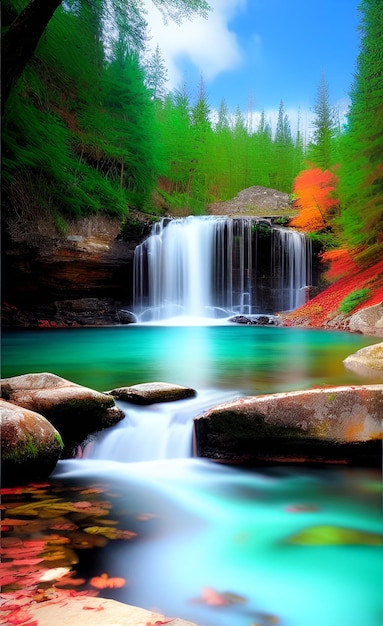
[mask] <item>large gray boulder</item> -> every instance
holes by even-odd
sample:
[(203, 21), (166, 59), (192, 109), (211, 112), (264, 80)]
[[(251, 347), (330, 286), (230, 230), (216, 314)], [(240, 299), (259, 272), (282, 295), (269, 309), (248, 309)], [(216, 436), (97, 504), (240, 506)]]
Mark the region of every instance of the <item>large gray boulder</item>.
[(215, 407), (194, 419), (195, 451), (197, 456), (206, 457), (225, 462), (236, 463), (303, 461), (319, 462), (324, 461), (353, 462), (367, 465), (380, 463), (383, 433), (383, 385), (376, 384), (350, 387), (334, 387), (243, 398)]
[(349, 317), (349, 330), (352, 332), (358, 332), (369, 335), (374, 335), (379, 337), (383, 337), (383, 301), (382, 303), (361, 309)]
[(63, 447), (62, 439), (59, 433), (47, 419), (37, 413), (0, 399), (1, 462), (2, 466), (2, 485), (24, 484), (30, 482), (47, 478), (54, 468), (61, 454)]
[(63, 439), (65, 447), (63, 457), (73, 456), (77, 447), (91, 434), (113, 425), (124, 418), (124, 413), (115, 404), (115, 400), (111, 396), (77, 384), (50, 373), (33, 373), (19, 376), (1, 379), (1, 397), (11, 403), (39, 413), (49, 420), (60, 433)]
[(383, 342), (365, 347), (353, 354), (348, 356), (343, 362), (346, 368), (354, 371), (361, 376), (378, 379), (383, 379)]

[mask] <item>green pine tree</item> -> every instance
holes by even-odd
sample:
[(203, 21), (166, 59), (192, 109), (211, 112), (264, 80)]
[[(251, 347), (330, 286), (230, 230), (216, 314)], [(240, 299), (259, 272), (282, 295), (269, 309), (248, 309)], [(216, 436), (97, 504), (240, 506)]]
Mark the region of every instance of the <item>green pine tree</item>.
[(323, 170), (329, 169), (336, 163), (335, 158), (335, 144), (334, 140), (339, 133), (339, 126), (334, 108), (330, 104), (327, 85), (324, 74), (322, 74), (321, 82), (318, 90), (316, 103), (313, 110), (315, 114), (313, 125), (314, 130), (312, 140), (308, 148), (308, 152), (307, 156), (308, 160), (314, 167), (318, 167)]
[(339, 190), (341, 205), (341, 213), (340, 222), (347, 244), (352, 247), (375, 244), (380, 240), (383, 229), (383, 167), (382, 163), (383, 147), (383, 8), (380, 0), (362, 0), (359, 9), (361, 16), (360, 30), (361, 38), (355, 77), (351, 92), (351, 103), (346, 131), (341, 143), (342, 162), (339, 174), (340, 180)]

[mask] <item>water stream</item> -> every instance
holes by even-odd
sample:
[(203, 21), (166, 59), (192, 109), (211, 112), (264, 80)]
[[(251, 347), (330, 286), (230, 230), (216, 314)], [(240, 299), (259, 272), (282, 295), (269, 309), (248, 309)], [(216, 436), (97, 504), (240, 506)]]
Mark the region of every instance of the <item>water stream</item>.
[[(369, 542), (369, 537), (382, 532), (381, 471), (342, 467), (298, 468), (283, 466), (245, 470), (191, 457), (191, 426), (193, 417), (208, 407), (235, 396), (311, 387), (318, 384), (359, 384), (358, 375), (343, 368), (342, 359), (364, 346), (377, 342), (374, 338), (338, 332), (312, 331), (289, 328), (264, 328), (244, 326), (207, 326), (185, 327), (131, 325), (127, 327), (9, 332), (3, 333), (3, 377), (36, 371), (50, 371), (79, 383), (101, 390), (141, 382), (161, 380), (191, 386), (199, 392), (195, 399), (143, 408), (121, 403), (127, 416), (118, 426), (102, 433), (81, 459), (60, 461), (52, 477), (53, 484), (92, 490), (99, 485), (113, 505), (110, 514), (120, 530), (134, 530), (138, 535), (130, 541), (111, 541), (101, 549), (80, 550), (76, 572), (85, 579), (104, 573), (126, 579), (125, 587), (100, 591), (101, 595), (163, 613), (168, 617), (181, 617), (202, 626), (380, 626), (382, 622), (383, 546)], [(354, 543), (344, 538), (343, 529), (356, 531)], [(301, 533), (311, 532), (311, 540), (298, 540)]]
[[(189, 218), (156, 223), (151, 236), (135, 251), (135, 312), (142, 323), (121, 327), (3, 332), (2, 344), (2, 377), (46, 371), (101, 391), (142, 382), (161, 381), (193, 387), (197, 392), (196, 398), (144, 407), (118, 402), (126, 417), (116, 426), (99, 434), (85, 449), (82, 458), (60, 461), (51, 478), (53, 491), (72, 499), (74, 493), (102, 493), (111, 505), (111, 528), (137, 533), (130, 541), (111, 541), (101, 548), (78, 551), (77, 575), (86, 581), (105, 572), (126, 581), (122, 588), (100, 590), (101, 595), (191, 621), (201, 626), (380, 626), (382, 622), (383, 553), (375, 538), (382, 532), (380, 471), (354, 468), (260, 467), (251, 470), (225, 466), (192, 456), (192, 419), (207, 409), (235, 397), (299, 389), (328, 384), (359, 384), (358, 375), (343, 368), (343, 358), (375, 340), (339, 332), (311, 331), (293, 328), (243, 326), (228, 324), (225, 319), (234, 314), (252, 315), (292, 309), (303, 303), (311, 280), (311, 249), (304, 236), (259, 219)], [(88, 521), (97, 532), (98, 521)]]

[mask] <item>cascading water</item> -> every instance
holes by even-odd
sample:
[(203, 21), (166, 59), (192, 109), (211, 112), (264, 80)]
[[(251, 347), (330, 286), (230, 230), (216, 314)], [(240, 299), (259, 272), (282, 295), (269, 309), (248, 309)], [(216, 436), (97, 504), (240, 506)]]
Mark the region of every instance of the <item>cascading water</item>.
[(269, 313), (294, 309), (305, 302), (306, 287), (311, 283), (311, 242), (301, 233), (285, 228), (273, 226), (269, 220), (253, 218), (236, 218), (204, 216), (170, 220), (164, 219), (154, 225), (150, 236), (135, 249), (134, 264), (134, 310), (140, 321), (160, 320), (180, 316), (199, 318), (224, 318), (231, 315)]

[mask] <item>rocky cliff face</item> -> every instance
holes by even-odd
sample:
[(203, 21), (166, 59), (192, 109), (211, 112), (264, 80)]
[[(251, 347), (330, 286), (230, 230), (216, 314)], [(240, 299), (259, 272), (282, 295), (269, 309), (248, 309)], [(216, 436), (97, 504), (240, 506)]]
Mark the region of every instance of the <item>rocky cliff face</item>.
[[(2, 326), (7, 327), (21, 327), (99, 325), (129, 323), (134, 320), (127, 312), (132, 305), (132, 276), (133, 256), (135, 248), (150, 232), (152, 221), (149, 215), (129, 212), (129, 228), (122, 226), (120, 219), (96, 215), (67, 223), (65, 234), (59, 233), (51, 215), (42, 211), (38, 214), (7, 222), (2, 230), (2, 301)], [(261, 187), (252, 187), (241, 192), (233, 200), (210, 205), (207, 209), (209, 214), (269, 216), (274, 220), (279, 215), (286, 220), (293, 214), (287, 194)], [(164, 213), (166, 209), (162, 206), (159, 212)]]
[(120, 223), (115, 220), (102, 219), (102, 228), (98, 217), (81, 221), (71, 227), (64, 237), (52, 237), (42, 234), (19, 241), (12, 238), (3, 230), (3, 274), (2, 278), (3, 326), (37, 326), (53, 324), (62, 325), (120, 323), (119, 310), (131, 303), (132, 293), (131, 275), (134, 250), (136, 246), (148, 232), (150, 225), (143, 222), (134, 234), (126, 240), (120, 235)]

